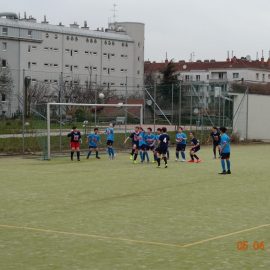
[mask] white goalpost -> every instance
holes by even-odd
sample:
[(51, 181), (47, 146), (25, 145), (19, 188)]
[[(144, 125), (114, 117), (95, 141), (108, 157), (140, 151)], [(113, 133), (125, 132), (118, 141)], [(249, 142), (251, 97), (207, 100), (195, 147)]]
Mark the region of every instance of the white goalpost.
[(79, 103), (60, 103), (50, 102), (52, 103), (47, 103), (47, 159), (50, 160), (51, 158), (51, 144), (50, 140), (51, 132), (50, 122), (51, 122), (50, 114), (51, 114), (50, 110), (51, 106), (72, 106), (91, 107), (112, 107), (123, 108), (121, 107), (127, 108), (132, 107), (136, 107), (140, 108), (140, 125), (144, 124), (143, 123), (143, 104), (125, 104), (121, 103), (115, 104), (93, 104), (85, 103), (87, 104)]

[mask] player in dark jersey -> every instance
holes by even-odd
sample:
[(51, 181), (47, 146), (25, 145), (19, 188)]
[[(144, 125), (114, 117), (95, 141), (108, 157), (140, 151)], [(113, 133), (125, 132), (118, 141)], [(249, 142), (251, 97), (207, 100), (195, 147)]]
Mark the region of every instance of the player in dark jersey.
[(70, 137), (70, 141), (71, 155), (71, 160), (73, 161), (74, 152), (76, 151), (77, 155), (77, 160), (80, 161), (80, 150), (81, 134), (79, 130), (74, 126), (71, 131), (67, 136)]
[(209, 143), (210, 139), (212, 139), (213, 149), (214, 159), (216, 159), (216, 150), (218, 147), (219, 156), (220, 158), (220, 147), (219, 149), (221, 135), (217, 127), (213, 126), (215, 127), (212, 127), (212, 130), (209, 136), (208, 141)]
[(156, 146), (154, 150), (154, 161), (152, 162), (156, 163), (157, 161), (157, 157), (159, 150), (159, 138), (161, 134), (162, 131), (161, 128), (157, 128), (157, 134), (155, 136), (155, 142)]
[(158, 147), (158, 155), (157, 159), (158, 167), (159, 169), (160, 167), (161, 156), (165, 164), (165, 168), (167, 168), (168, 167), (167, 162), (167, 155), (170, 138), (168, 134), (166, 133), (167, 131), (166, 127), (163, 127), (161, 130), (161, 135), (160, 135), (158, 140), (159, 144)]
[(187, 161), (193, 163), (195, 162), (194, 158), (196, 159), (197, 163), (201, 162), (201, 161), (197, 155), (197, 153), (200, 149), (200, 144), (199, 140), (196, 139), (193, 132), (191, 132), (189, 133), (191, 144), (190, 154), (191, 160)]
[(139, 147), (139, 137), (140, 133), (139, 128), (137, 125), (135, 128), (135, 131), (130, 134), (130, 136), (125, 139), (124, 144), (129, 140), (127, 139), (131, 139), (132, 141), (132, 149), (130, 155), (130, 160), (134, 160), (133, 161), (135, 164), (137, 159)]

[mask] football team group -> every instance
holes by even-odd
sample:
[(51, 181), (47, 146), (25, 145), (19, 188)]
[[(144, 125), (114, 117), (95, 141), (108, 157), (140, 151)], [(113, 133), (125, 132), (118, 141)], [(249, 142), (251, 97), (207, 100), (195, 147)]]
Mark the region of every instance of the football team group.
[[(139, 154), (141, 163), (150, 162), (149, 151), (152, 152), (153, 157), (152, 162), (157, 163), (157, 167), (160, 168), (161, 160), (163, 160), (166, 168), (168, 167), (169, 151), (170, 137), (167, 133), (166, 127), (158, 128), (155, 134), (149, 126), (145, 132), (141, 126), (136, 126), (133, 132), (125, 139), (124, 143), (125, 145), (130, 138), (131, 142), (131, 148), (130, 159), (135, 163), (139, 162), (137, 160)], [(227, 129), (224, 127), (219, 128), (213, 127), (208, 140), (212, 139), (214, 159), (217, 159), (217, 149), (219, 157), (221, 161), (222, 172), (219, 174), (231, 174), (230, 163), (230, 138), (227, 134)], [(189, 150), (190, 159), (187, 162), (194, 163), (200, 163), (202, 160), (197, 156), (201, 146), (199, 141), (195, 136), (193, 132), (189, 132), (189, 138), (187, 136), (182, 127), (179, 127), (175, 137), (176, 149), (176, 161), (186, 162), (186, 149), (189, 140), (191, 146)], [(97, 159), (100, 159), (99, 154), (99, 146), (101, 143), (101, 133), (98, 128), (94, 128), (94, 132), (89, 134), (87, 137), (87, 141), (89, 149), (87, 156), (88, 160), (93, 151)], [(74, 126), (71, 131), (67, 136), (70, 137), (71, 156), (71, 160), (73, 160), (74, 153), (76, 152), (78, 161), (80, 161), (80, 145), (82, 141), (81, 132)], [(107, 141), (107, 153), (112, 161), (115, 157), (115, 152), (113, 147), (114, 141), (114, 125), (111, 123), (109, 127), (105, 129), (105, 133)], [(179, 152), (181, 155), (181, 160), (179, 157)]]

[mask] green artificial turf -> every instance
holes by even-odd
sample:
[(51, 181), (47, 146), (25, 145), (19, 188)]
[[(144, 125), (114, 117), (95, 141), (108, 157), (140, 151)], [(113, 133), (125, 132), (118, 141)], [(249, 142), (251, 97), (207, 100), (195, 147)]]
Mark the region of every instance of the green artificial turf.
[[(81, 162), (72, 162), (68, 158), (57, 158), (49, 161), (15, 158), (0, 158), (0, 269), (7, 270), (13, 269), (32, 270), (47, 269), (87, 270), (106, 269), (111, 270), (154, 269), (185, 269), (189, 270), (220, 269), (237, 270), (270, 269), (270, 224), (270, 201), (269, 196), (270, 184), (269, 161), (263, 153), (269, 153), (270, 145), (232, 146), (232, 175), (218, 175), (220, 168), (220, 160), (212, 160), (211, 147), (203, 147), (199, 154), (204, 162), (197, 164), (174, 162), (174, 150), (171, 148), (171, 158), (168, 169), (163, 168), (157, 169), (155, 164), (132, 164), (127, 154), (118, 154), (115, 160), (111, 161), (103, 154), (100, 161), (92, 157), (88, 161), (83, 156)], [(264, 241), (264, 250), (253, 250), (253, 241)], [(236, 248), (239, 241), (248, 241), (248, 249), (241, 251)], [(244, 231), (261, 225), (267, 226)]]

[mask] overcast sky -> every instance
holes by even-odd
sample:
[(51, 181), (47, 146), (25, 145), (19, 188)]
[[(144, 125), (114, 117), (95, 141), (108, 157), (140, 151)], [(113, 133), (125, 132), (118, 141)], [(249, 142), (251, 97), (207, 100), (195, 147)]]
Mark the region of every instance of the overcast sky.
[(166, 51), (168, 54), (168, 58), (177, 61), (181, 59), (189, 60), (192, 52), (194, 52), (194, 60), (201, 59), (211, 59), (222, 60), (226, 59), (228, 50), (238, 57), (242, 56), (251, 55), (252, 59), (256, 58), (257, 51), (260, 58), (264, 49), (264, 58), (268, 58), (270, 47), (270, 0), (164, 0), (69, 0), (0, 0), (2, 11), (12, 11), (21, 14), (25, 11), (40, 21), (46, 13), (49, 22), (57, 25), (60, 21), (66, 25), (75, 21), (82, 25), (84, 20), (88, 21), (89, 26), (93, 29), (100, 27), (106, 27), (109, 19), (113, 17), (113, 3), (117, 4), (117, 21), (136, 21), (145, 23), (145, 60), (160, 61), (165, 59)]

